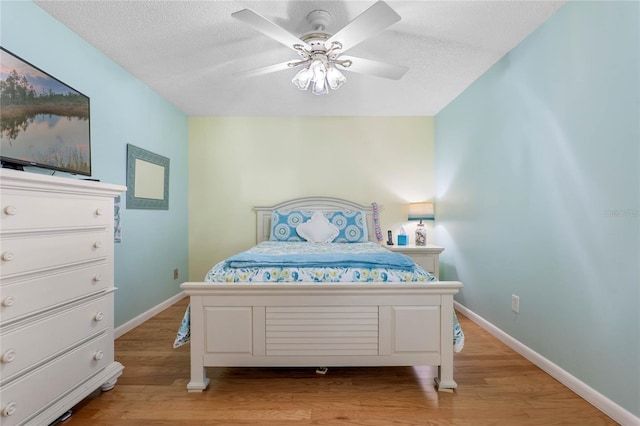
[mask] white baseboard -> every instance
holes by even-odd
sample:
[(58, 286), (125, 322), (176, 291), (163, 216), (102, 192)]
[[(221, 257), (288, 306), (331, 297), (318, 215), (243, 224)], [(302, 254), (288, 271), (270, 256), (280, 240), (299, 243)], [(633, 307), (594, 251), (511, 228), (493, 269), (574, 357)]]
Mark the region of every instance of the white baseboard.
[(505, 344), (560, 382), (615, 421), (624, 426), (636, 426), (640, 425), (640, 418), (628, 411), (549, 360), (531, 349), (459, 303), (454, 301), (454, 308), (475, 323)]
[[(171, 306), (186, 296), (186, 294), (182, 291), (176, 295), (147, 311), (118, 327), (114, 331), (114, 339), (117, 339), (129, 331), (138, 326), (167, 308)], [(176, 324), (176, 333), (178, 329), (179, 324)]]

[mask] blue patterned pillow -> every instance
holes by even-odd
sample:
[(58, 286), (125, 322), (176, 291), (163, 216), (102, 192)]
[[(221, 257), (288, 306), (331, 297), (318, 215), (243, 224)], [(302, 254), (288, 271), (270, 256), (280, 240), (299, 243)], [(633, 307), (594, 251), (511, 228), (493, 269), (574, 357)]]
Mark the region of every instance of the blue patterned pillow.
[(340, 243), (353, 243), (368, 242), (368, 234), (366, 217), (366, 213), (363, 211), (330, 211), (324, 213), (328, 220), (340, 230), (340, 232), (333, 242)]
[(304, 241), (304, 239), (299, 236), (296, 230), (297, 226), (307, 221), (311, 218), (313, 211), (287, 210), (273, 210), (271, 217), (271, 224), (270, 241)]
[[(368, 241), (368, 234), (366, 218), (366, 213), (363, 211), (325, 211), (323, 213), (328, 220), (340, 230), (340, 232), (333, 242), (338, 243), (355, 243)], [(271, 224), (270, 241), (305, 241), (296, 231), (297, 226), (311, 219), (314, 211), (308, 210), (273, 210), (271, 217)]]

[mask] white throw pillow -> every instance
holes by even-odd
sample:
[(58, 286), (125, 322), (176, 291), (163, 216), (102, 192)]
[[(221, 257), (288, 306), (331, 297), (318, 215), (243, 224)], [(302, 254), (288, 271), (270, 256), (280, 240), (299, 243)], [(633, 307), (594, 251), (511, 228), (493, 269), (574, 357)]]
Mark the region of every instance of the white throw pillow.
[(331, 224), (321, 211), (316, 211), (308, 221), (301, 224), (296, 227), (296, 230), (299, 235), (307, 241), (318, 243), (328, 243), (333, 241), (338, 235), (340, 231), (335, 225)]

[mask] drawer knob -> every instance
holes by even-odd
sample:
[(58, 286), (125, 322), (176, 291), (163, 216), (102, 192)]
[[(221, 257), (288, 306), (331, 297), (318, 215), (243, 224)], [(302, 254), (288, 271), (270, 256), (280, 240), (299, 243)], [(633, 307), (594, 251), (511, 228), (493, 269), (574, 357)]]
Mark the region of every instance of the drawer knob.
[(6, 296), (2, 301), (2, 306), (8, 307), (13, 306), (15, 302), (15, 298), (12, 296)]
[(7, 416), (7, 417), (12, 415), (16, 412), (17, 408), (17, 404), (16, 403), (12, 401), (7, 404), (7, 405), (3, 407), (2, 412), (2, 416)]
[(100, 350), (99, 350), (95, 352), (93, 356), (94, 360), (98, 361), (102, 359), (104, 355), (102, 351)]
[(11, 252), (4, 252), (6, 253), (2, 253), (1, 259), (5, 261), (9, 261), (13, 260), (14, 256), (15, 255)]
[(102, 216), (104, 214), (104, 210), (101, 208), (97, 208), (95, 212), (96, 215), (98, 216)]
[(102, 246), (102, 242), (100, 241), (96, 241), (96, 243), (95, 241), (93, 245), (94, 247), (95, 248), (100, 248)]
[(98, 322), (103, 320), (104, 318), (104, 314), (101, 312), (97, 312), (94, 316), (94, 320)]
[(17, 208), (14, 206), (6, 206), (4, 209), (5, 214), (10, 215), (15, 215), (17, 212)]
[(9, 363), (15, 360), (16, 352), (14, 349), (9, 349), (2, 355), (1, 359), (2, 363)]
[(93, 279), (94, 281), (98, 282), (102, 280), (102, 275), (100, 274), (96, 274)]

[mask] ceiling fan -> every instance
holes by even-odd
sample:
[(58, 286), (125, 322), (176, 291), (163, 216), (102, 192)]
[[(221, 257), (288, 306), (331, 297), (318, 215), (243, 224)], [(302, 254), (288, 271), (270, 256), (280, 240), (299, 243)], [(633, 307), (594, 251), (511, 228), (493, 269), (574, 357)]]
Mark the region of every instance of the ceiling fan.
[(235, 73), (244, 76), (256, 76), (299, 67), (303, 67), (291, 80), (299, 89), (306, 90), (311, 88), (311, 92), (317, 95), (327, 94), (330, 88), (336, 91), (347, 79), (339, 70), (344, 70), (396, 80), (401, 78), (408, 71), (407, 67), (344, 55), (346, 51), (398, 21), (402, 18), (383, 1), (378, 1), (333, 35), (326, 32), (331, 16), (326, 10), (314, 10), (307, 15), (307, 20), (312, 26), (313, 30), (298, 37), (251, 9), (245, 9), (232, 13), (232, 17), (245, 23), (267, 36), (295, 51), (301, 58), (256, 69)]

